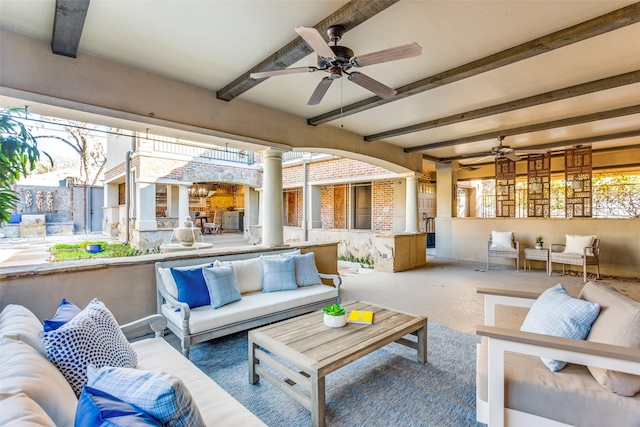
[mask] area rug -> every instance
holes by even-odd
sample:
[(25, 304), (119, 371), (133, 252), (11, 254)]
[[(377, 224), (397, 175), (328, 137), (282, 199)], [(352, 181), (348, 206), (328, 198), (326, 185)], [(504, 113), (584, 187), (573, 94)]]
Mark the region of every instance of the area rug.
[[(416, 351), (407, 347), (393, 343), (366, 356), (329, 375), (326, 379), (326, 422), (328, 426), (427, 426), (431, 427), (448, 426), (484, 426), (475, 421), (475, 369), (477, 337), (454, 330), (438, 324), (428, 323), (428, 363), (424, 365), (416, 361)], [(248, 383), (247, 333), (243, 332), (211, 341), (191, 349), (191, 360), (237, 400), (271, 427), (288, 426), (311, 426), (309, 411), (265, 380), (253, 385)]]

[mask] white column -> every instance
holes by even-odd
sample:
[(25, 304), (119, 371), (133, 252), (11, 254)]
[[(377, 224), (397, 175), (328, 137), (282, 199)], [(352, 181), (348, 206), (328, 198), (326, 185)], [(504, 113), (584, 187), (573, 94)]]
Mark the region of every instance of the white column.
[(178, 204), (178, 219), (179, 217), (178, 226), (180, 227), (184, 221), (187, 216), (189, 216), (189, 200), (188, 189), (191, 184), (189, 182), (188, 185), (179, 185)]
[(322, 228), (321, 207), (321, 187), (314, 185), (308, 185), (307, 195), (308, 203), (307, 220), (309, 229), (316, 228)]
[(264, 151), (263, 196), (262, 239), (262, 246), (277, 246), (283, 244), (283, 198), (282, 175), (282, 151), (275, 149), (268, 149)]
[(167, 209), (166, 216), (172, 218), (178, 217), (179, 213), (179, 207), (180, 203), (179, 198), (179, 187), (175, 185), (167, 185)]
[(136, 227), (139, 231), (157, 230), (157, 226), (155, 210), (156, 204), (156, 184), (148, 182), (139, 182), (138, 187), (139, 191), (139, 195), (136, 200), (137, 204), (136, 209), (137, 216)]
[(406, 224), (405, 233), (418, 233), (418, 204), (417, 181), (417, 177), (413, 175), (406, 177), (406, 202), (405, 200), (406, 208)]

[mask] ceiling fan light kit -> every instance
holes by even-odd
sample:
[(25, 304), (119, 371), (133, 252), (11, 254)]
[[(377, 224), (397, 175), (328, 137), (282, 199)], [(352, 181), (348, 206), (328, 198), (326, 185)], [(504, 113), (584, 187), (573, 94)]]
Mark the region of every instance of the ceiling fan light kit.
[(349, 47), (336, 45), (346, 31), (342, 25), (332, 25), (327, 30), (327, 34), (333, 45), (328, 45), (323, 37), (315, 28), (305, 27), (298, 27), (294, 29), (317, 54), (317, 66), (298, 67), (285, 69), (260, 72), (250, 74), (251, 78), (258, 79), (289, 74), (322, 71), (326, 71), (329, 75), (321, 80), (312, 94), (307, 104), (315, 105), (320, 103), (332, 82), (347, 74), (348, 80), (372, 92), (382, 98), (387, 99), (396, 95), (397, 91), (370, 77), (356, 71), (348, 72), (354, 67), (358, 68), (370, 65), (418, 56), (422, 53), (422, 48), (415, 42), (400, 46), (385, 49), (358, 56)]

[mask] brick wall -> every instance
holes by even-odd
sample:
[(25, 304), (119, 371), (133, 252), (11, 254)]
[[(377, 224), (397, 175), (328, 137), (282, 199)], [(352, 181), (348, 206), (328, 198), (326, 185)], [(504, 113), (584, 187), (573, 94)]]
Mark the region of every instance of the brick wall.
[(381, 180), (372, 182), (372, 229), (378, 231), (392, 231), (393, 226), (394, 202), (394, 180)]

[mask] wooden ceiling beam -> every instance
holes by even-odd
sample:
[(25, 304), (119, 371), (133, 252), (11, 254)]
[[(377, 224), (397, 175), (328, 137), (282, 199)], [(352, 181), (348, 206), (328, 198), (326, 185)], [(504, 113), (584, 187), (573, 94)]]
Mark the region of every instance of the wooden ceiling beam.
[(534, 132), (568, 126), (625, 116), (640, 113), (640, 105), (633, 106), (594, 113), (563, 119), (508, 129), (494, 131), (482, 134), (445, 141), (436, 142), (412, 147), (405, 148), (404, 151), (408, 153), (458, 145), (498, 138), (500, 136), (510, 136)]
[(537, 95), (484, 108), (478, 109), (433, 120), (364, 137), (365, 141), (369, 142), (421, 131), (481, 118), (557, 101), (640, 82), (640, 70), (631, 72), (582, 84), (560, 89)]
[(567, 28), (541, 37), (463, 65), (401, 87), (396, 89), (397, 94), (391, 98), (385, 99), (376, 96), (360, 101), (312, 118), (307, 121), (309, 125), (317, 125), (354, 114), (452, 83), (526, 59), (630, 25), (640, 22), (640, 2), (628, 6)]
[[(216, 95), (218, 99), (230, 101), (266, 79), (250, 79), (250, 73), (285, 69), (313, 52), (312, 50), (301, 37), (297, 38), (266, 58), (221, 89), (217, 91)], [(326, 33), (328, 27), (339, 24), (345, 27), (347, 32), (400, 0), (352, 0), (337, 11), (314, 26), (329, 43), (329, 39)]]
[(56, 0), (56, 4), (52, 39), (51, 43), (52, 53), (74, 58), (77, 56), (78, 49), (87, 13), (89, 6), (90, 0)]
[[(640, 130), (635, 130), (619, 133), (593, 136), (543, 144), (526, 146), (514, 148), (515, 151), (543, 150), (547, 149), (552, 150), (555, 148), (564, 147), (571, 147), (605, 141), (619, 139), (635, 137), (640, 136)], [(484, 157), (492, 154), (487, 152), (483, 152), (481, 153), (474, 153), (457, 156), (442, 158), (437, 158), (436, 162), (445, 163), (458, 160), (467, 160), (473, 158)], [(621, 149), (625, 149), (631, 147), (635, 148), (638, 146), (634, 145), (635, 146), (625, 146), (615, 147), (616, 150)], [(424, 158), (428, 155), (423, 155), (424, 160), (429, 160), (433, 159), (433, 156), (427, 156), (431, 158)], [(608, 148), (597, 150), (600, 151), (609, 150)]]

